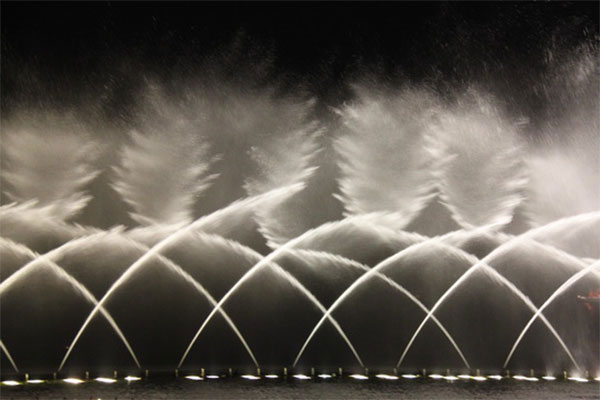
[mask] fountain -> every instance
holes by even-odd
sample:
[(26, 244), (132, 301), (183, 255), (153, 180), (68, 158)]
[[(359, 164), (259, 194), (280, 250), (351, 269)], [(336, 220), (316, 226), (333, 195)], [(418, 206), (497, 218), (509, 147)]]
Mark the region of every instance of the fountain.
[[(491, 372), (506, 369), (596, 371), (599, 359), (582, 355), (597, 345), (597, 327), (583, 305), (572, 299), (597, 287), (600, 275), (596, 253), (586, 253), (560, 237), (572, 235), (585, 242), (600, 225), (600, 211), (585, 212), (550, 221), (515, 234), (503, 232), (521, 203), (527, 179), (519, 166), (522, 143), (514, 138), (495, 146), (501, 135), (474, 145), (473, 130), (485, 131), (485, 119), (496, 120), (495, 136), (509, 125), (481, 98), (458, 109), (443, 110), (428, 94), (406, 90), (394, 101), (394, 94), (362, 95), (358, 104), (337, 111), (346, 124), (334, 146), (342, 157), (339, 199), (347, 210), (342, 219), (326, 222), (293, 236), (281, 217), (298, 202), (289, 201), (305, 191), (318, 170), (314, 165), (319, 149), (314, 121), (266, 149), (252, 148), (251, 159), (260, 164), (259, 174), (246, 180), (248, 196), (192, 221), (194, 199), (219, 179), (217, 173), (208, 173), (216, 159), (208, 154), (209, 146), (184, 132), (175, 144), (190, 151), (179, 158), (159, 130), (145, 135), (135, 131), (121, 153), (122, 165), (115, 168), (115, 189), (132, 209), (131, 218), (139, 227), (120, 226), (107, 230), (71, 223), (91, 199), (82, 190), (99, 174), (86, 157), (74, 157), (72, 169), (81, 172), (75, 179), (68, 169), (54, 173), (54, 185), (36, 186), (59, 152), (35, 156), (40, 151), (35, 134), (12, 133), (5, 145), (9, 159), (46, 157), (44, 164), (11, 163), (5, 179), (15, 189), (14, 202), (1, 207), (0, 216), (5, 227), (0, 248), (3, 261), (0, 294), (3, 302), (2, 333), (3, 374), (25, 371), (50, 372), (104, 370), (105, 364), (94, 365), (87, 353), (96, 354), (91, 344), (107, 340), (107, 329), (100, 329), (95, 317), (101, 314), (130, 356), (116, 355), (110, 367), (132, 371), (155, 369), (194, 370), (197, 365), (233, 366), (240, 370), (289, 367), (301, 372), (304, 365), (337, 366), (384, 371), (391, 368), (468, 371), (479, 367)], [(26, 355), (28, 343), (18, 339), (29, 320), (16, 324), (17, 310), (28, 302), (33, 290), (35, 313), (46, 324), (58, 316), (50, 297), (54, 290), (59, 296), (65, 326), (57, 330), (63, 337), (51, 352)], [(383, 176), (373, 163), (399, 144), (370, 147), (362, 133), (377, 130), (392, 138), (408, 117), (412, 121), (398, 143), (409, 141), (407, 162), (392, 164)], [(442, 234), (429, 236), (405, 229), (438, 201), (460, 227)], [(262, 254), (235, 234), (243, 224), (255, 224), (271, 249)], [(378, 199), (373, 184), (391, 184), (396, 180), (407, 187), (423, 183), (413, 191)], [(415, 97), (428, 106), (422, 113), (393, 114), (393, 108), (408, 104)], [(248, 362), (233, 347), (226, 351), (225, 326), (236, 336)], [(486, 166), (467, 185), (459, 180), (476, 163)], [(466, 140), (453, 142), (445, 133), (449, 130), (468, 133)], [(26, 235), (39, 221), (47, 227), (34, 239)], [(544, 272), (550, 277), (548, 286), (537, 287), (532, 283)], [(177, 304), (162, 308), (163, 297), (177, 293)], [(310, 143), (294, 156), (285, 155), (288, 147)], [(566, 310), (576, 316), (577, 326), (559, 315)], [(57, 146), (81, 140), (69, 133)], [(500, 183), (479, 187), (476, 182), (489, 178)], [(99, 346), (109, 352), (116, 344), (111, 339)], [(168, 320), (169, 333), (161, 333), (157, 328)], [(435, 113), (444, 113), (435, 123), (427, 122)], [(44, 335), (51, 326), (39, 325), (39, 334)], [(161, 159), (162, 170), (149, 163)], [(438, 331), (427, 330), (429, 319)], [(534, 334), (541, 345), (526, 339)], [(368, 379), (368, 375), (357, 373), (355, 379)], [(424, 347), (424, 342), (435, 343), (435, 349)], [(485, 164), (493, 152), (496, 161)], [(209, 350), (217, 341), (219, 352)], [(172, 343), (156, 348), (165, 339)], [(151, 194), (165, 189), (159, 198)], [(261, 378), (247, 373), (248, 380)], [(217, 314), (226, 325), (218, 325)]]
[[(350, 99), (325, 108), (318, 98), (288, 94), (278, 85), (245, 85), (213, 77), (217, 84), (167, 85), (148, 78), (139, 92), (132, 119), (114, 128), (117, 134), (102, 136), (92, 124), (49, 110), (26, 111), (21, 119), (10, 115), (2, 133), (2, 202), (0, 206), (0, 301), (0, 356), (3, 387), (61, 380), (65, 385), (133, 383), (163, 374), (187, 384), (242, 378), (245, 384), (291, 381), (301, 384), (342, 379), (359, 384), (423, 381), (479, 385), (500, 381), (537, 382), (560, 380), (582, 383), (600, 375), (598, 301), (600, 286), (600, 197), (597, 189), (598, 107), (598, 99), (581, 89), (581, 107), (540, 117), (535, 126), (477, 83), (445, 92), (423, 84), (384, 85), (371, 82), (349, 85)], [(597, 60), (584, 51), (576, 77), (565, 78), (572, 90), (597, 82)]]

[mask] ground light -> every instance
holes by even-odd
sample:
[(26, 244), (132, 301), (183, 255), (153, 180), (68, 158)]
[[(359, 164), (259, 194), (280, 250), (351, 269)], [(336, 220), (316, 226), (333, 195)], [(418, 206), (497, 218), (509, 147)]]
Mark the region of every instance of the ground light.
[(85, 381), (78, 378), (64, 378), (63, 381), (70, 384), (80, 384), (85, 382)]
[(582, 383), (587, 382), (589, 382), (589, 380), (585, 378), (573, 376), (574, 377), (569, 377), (568, 380)]
[(302, 374), (297, 374), (292, 376), (295, 378), (301, 380), (310, 380), (311, 378), (312, 377)]
[(385, 374), (377, 374), (376, 377), (380, 379), (387, 380), (397, 380), (399, 379), (398, 376)]
[[(555, 381), (559, 378), (551, 375), (546, 375), (539, 377), (518, 374), (510, 376), (492, 375), (472, 375), (462, 374), (457, 376), (451, 375), (431, 374), (427, 375), (413, 374), (407, 373), (399, 376), (394, 374), (380, 374), (374, 375), (374, 378), (393, 381), (397, 380), (401, 377), (407, 379), (414, 379), (425, 377), (435, 380), (441, 379), (452, 382), (460, 379), (481, 382), (488, 380), (494, 380), (499, 381), (505, 378), (512, 378), (519, 381), (533, 382), (546, 381)], [(30, 384), (40, 384), (50, 381), (39, 379), (29, 379), (27, 374), (25, 381), (9, 380), (0, 381), (1, 386), (14, 386)], [(593, 381), (600, 382), (600, 377), (589, 378), (585, 378), (579, 375), (568, 376), (565, 372), (564, 376), (565, 380), (580, 383), (584, 383)], [(263, 376), (256, 374), (245, 374), (240, 376), (243, 379), (249, 380), (274, 379), (281, 378), (276, 374), (267, 374)], [(226, 376), (213, 374), (204, 376), (195, 375), (188, 375), (183, 378), (195, 381), (201, 381), (207, 379), (219, 379)], [(86, 373), (86, 379), (82, 379), (74, 377), (69, 377), (61, 380), (66, 383), (77, 385), (89, 381), (89, 374)], [(98, 377), (92, 380), (99, 382), (109, 384), (117, 382), (117, 378), (102, 377)], [(366, 374), (350, 374), (347, 378), (358, 380), (369, 380), (370, 376)], [(314, 376), (302, 374), (296, 374), (291, 377), (300, 380), (311, 380)], [(319, 379), (330, 379), (336, 376), (336, 374), (331, 374), (324, 373), (316, 375)], [(141, 380), (143, 378), (136, 376), (125, 376), (124, 380), (128, 382)]]
[(116, 379), (104, 377), (99, 377), (95, 379), (96, 381), (104, 383), (115, 383), (116, 381)]

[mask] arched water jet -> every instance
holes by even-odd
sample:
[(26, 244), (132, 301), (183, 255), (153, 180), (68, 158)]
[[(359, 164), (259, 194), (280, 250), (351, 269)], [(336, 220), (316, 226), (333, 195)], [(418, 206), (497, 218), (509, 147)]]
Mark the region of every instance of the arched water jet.
[[(407, 297), (416, 305), (427, 314), (429, 310), (420, 300), (409, 291), (389, 277), (377, 271), (373, 274), (393, 288)], [(470, 365), (454, 339), (440, 321), (434, 316), (434, 322), (440, 329), (455, 349), (462, 360), (466, 367), (470, 369)], [(372, 269), (367, 266), (341, 256), (334, 255), (332, 259), (362, 270), (366, 272)], [(321, 253), (325, 256), (331, 256), (329, 253), (306, 250), (289, 250), (292, 254), (296, 253), (300, 255), (321, 256)], [(292, 367), (295, 367), (299, 361), (309, 342), (305, 342), (295, 359)]]
[(83, 236), (88, 236), (102, 231), (97, 228), (66, 222), (59, 219), (54, 216), (52, 207), (46, 206), (40, 206), (37, 201), (33, 200), (22, 203), (13, 203), (6, 205), (0, 207), (0, 224), (2, 227), (2, 236), (10, 239), (16, 242), (25, 244), (39, 252), (47, 252), (70, 241)]
[[(71, 343), (65, 357), (67, 357), (71, 350), (75, 345), (93, 318), (98, 312), (100, 308), (117, 288), (130, 278), (134, 273), (137, 270), (167, 247), (176, 242), (189, 232), (197, 229), (210, 228), (211, 225), (217, 224), (230, 213), (245, 209), (251, 209), (265, 201), (270, 201), (278, 199), (285, 198), (303, 188), (303, 184), (296, 184), (273, 190), (257, 196), (247, 198), (233, 203), (228, 206), (196, 220), (192, 223), (181, 228), (173, 232), (150, 248), (146, 253), (139, 258), (130, 266), (126, 270), (110, 287), (86, 319)], [(215, 314), (212, 311), (211, 316)]]
[[(377, 273), (391, 262), (411, 251), (413, 252), (430, 243), (436, 241), (440, 242), (444, 239), (463, 230), (452, 232), (440, 236), (429, 238), (411, 245), (385, 260), (369, 270), (344, 291), (329, 308), (326, 313), (315, 326), (301, 348), (299, 355), (301, 354), (312, 339), (322, 324), (325, 318), (350, 294), (360, 285)], [(305, 238), (299, 237), (294, 240), (283, 246), (293, 247), (296, 243), (290, 243), (295, 241), (299, 242)], [(478, 230), (485, 230), (490, 227), (483, 227)], [(309, 235), (310, 231), (304, 234)], [(296, 360), (300, 359), (297, 355)], [(280, 248), (275, 251), (282, 249)]]
[[(274, 250), (259, 261), (242, 276), (229, 290), (221, 299), (217, 305), (206, 318), (183, 355), (178, 367), (182, 365), (195, 342), (204, 328), (213, 317), (217, 311), (239, 288), (242, 285), (255, 274), (258, 270), (267, 265), (282, 254), (303, 241), (325, 230), (328, 230), (344, 222), (344, 220), (324, 224), (320, 226), (307, 231), (301, 235), (291, 240)], [(326, 312), (319, 323), (319, 327), (330, 314)], [(366, 275), (372, 274), (371, 270), (360, 278), (359, 281)], [(366, 215), (367, 219), (372, 215)], [(435, 240), (441, 240), (438, 236)], [(358, 219), (361, 217), (352, 217)], [(479, 229), (488, 229), (488, 227)], [(314, 335), (314, 331), (310, 336)]]
[[(293, 255), (316, 257), (321, 259), (325, 258), (334, 262), (341, 262), (366, 272), (370, 270), (368, 266), (338, 255), (334, 255), (326, 252), (307, 250), (294, 250), (290, 249), (286, 251)], [(271, 263), (270, 266), (287, 278), (290, 282), (300, 290), (325, 314), (326, 310), (320, 302), (294, 277), (275, 263)], [(426, 313), (430, 310), (420, 302), (412, 293), (388, 277), (377, 272), (376, 276), (410, 299), (414, 303)], [(452, 337), (438, 319), (434, 317), (434, 321), (453, 346), (466, 366), (470, 369), (470, 366), (464, 355)], [(328, 318), (348, 345), (361, 365), (363, 365), (360, 357), (351, 343), (335, 319), (330, 314)], [(261, 259), (262, 255), (247, 247), (236, 243), (236, 246), (253, 256), (257, 261)], [(206, 325), (205, 323), (201, 328), (193, 341), (195, 342), (203, 330)], [(192, 347), (189, 346), (184, 360)], [(293, 366), (297, 364), (299, 356), (295, 360)], [(194, 232), (200, 236), (200, 232)], [(201, 234), (208, 237), (210, 235)], [(178, 367), (182, 367), (182, 362)]]
[(304, 248), (315, 248), (317, 244), (313, 241), (327, 241), (329, 236), (335, 236), (339, 237), (342, 234), (352, 234), (357, 231), (364, 230), (367, 226), (369, 230), (366, 233), (373, 236), (379, 241), (385, 244), (407, 243), (411, 244), (425, 239), (426, 237), (417, 233), (393, 230), (386, 225), (393, 223), (394, 216), (389, 213), (378, 212), (374, 213), (348, 216), (340, 220), (324, 224), (315, 228), (315, 234), (305, 238), (293, 247)]
[[(271, 261), (268, 265), (279, 275), (285, 279), (296, 288), (324, 314), (327, 310), (318, 299), (300, 282), (291, 274), (275, 263)], [(254, 250), (239, 243), (230, 241), (224, 238), (215, 235), (211, 235), (195, 232), (198, 235), (220, 241), (226, 241), (247, 255), (253, 258), (255, 263), (259, 262), (263, 259), (262, 255)], [(332, 317), (328, 319), (346, 343), (360, 365), (364, 366), (361, 358), (353, 345), (337, 321)], [(194, 344), (210, 320), (207, 318), (196, 334), (194, 338), (188, 347), (177, 368), (181, 368), (182, 365)], [(222, 306), (215, 304), (213, 310), (217, 309), (221, 310)]]
[[(0, 297), (4, 291), (9, 289), (19, 281), (35, 271), (36, 268), (47, 268), (60, 279), (68, 283), (87, 300), (94, 306), (98, 306), (98, 302), (94, 295), (82, 284), (52, 260), (47, 257), (44, 263), (35, 263), (31, 262), (10, 277), (1, 284), (3, 284), (11, 278), (14, 278), (5, 286), (0, 286)], [(132, 357), (138, 368), (142, 368), (137, 357), (126, 338), (111, 315), (104, 307), (100, 307), (100, 311), (109, 323), (114, 331), (119, 337)], [(34, 260), (43, 258), (44, 256), (37, 255), (30, 250), (30, 255)]]
[[(414, 333), (409, 344), (412, 344), (426, 323), (433, 314), (445, 300), (448, 296), (474, 272), (480, 267), (511, 249), (522, 241), (532, 238), (539, 234), (551, 229), (574, 223), (579, 223), (588, 222), (588, 220), (600, 217), (600, 212), (592, 212), (564, 218), (536, 228), (534, 228), (511, 239), (494, 250), (470, 268), (449, 288), (444, 293), (433, 306), (430, 311)], [(409, 351), (410, 345), (403, 352), (404, 355)], [(580, 369), (579, 365), (573, 360), (574, 364)], [(403, 361), (401, 357), (399, 364)]]
[[(210, 304), (214, 306), (217, 303), (208, 290), (207, 290), (196, 280), (178, 265), (170, 259), (160, 254), (155, 257), (169, 269), (176, 274), (182, 277), (185, 281), (189, 283), (201, 294), (208, 300)], [(257, 368), (259, 364), (253, 352), (245, 339), (237, 327), (225, 311), (226, 310), (220, 310), (221, 314), (227, 323), (238, 338)], [(144, 252), (149, 251), (149, 247), (126, 237), (125, 237), (130, 243), (138, 249)], [(72, 351), (72, 348), (69, 348), (59, 366), (58, 371), (62, 370)]]
[[(32, 251), (25, 246), (13, 242), (8, 239), (0, 238), (0, 241), (11, 246), (15, 249), (28, 255), (32, 260), (23, 267), (18, 270), (0, 285), (0, 294), (20, 279), (24, 278), (35, 266), (44, 264), (36, 264), (35, 261), (44, 257), (47, 262), (55, 265), (59, 268), (61, 268), (50, 259), (58, 256), (58, 253), (64, 253), (73, 247), (77, 247), (86, 237), (83, 237), (71, 242), (55, 252), (48, 253), (40, 255)], [(159, 254), (157, 258), (165, 264), (169, 268), (181, 276), (195, 287), (201, 294), (205, 296), (210, 303), (214, 305), (216, 302), (209, 292), (192, 277), (171, 260)], [(224, 318), (238, 337), (254, 363), (258, 366), (258, 363), (253, 353), (245, 340), (233, 322), (223, 309), (221, 312)], [(149, 250), (148, 247), (123, 235), (123, 240), (128, 240), (133, 245), (144, 252)], [(92, 240), (111, 234), (117, 234), (121, 232), (121, 228), (108, 232), (102, 232), (98, 234), (86, 238)], [(69, 348), (58, 369), (59, 372), (66, 362), (73, 348)], [(115, 329), (116, 323), (110, 317), (111, 324)], [(101, 313), (106, 310), (102, 306)], [(95, 305), (97, 301), (94, 296)], [(126, 344), (129, 350), (130, 345)]]
[(4, 353), (11, 364), (15, 372), (19, 372), (19, 370), (14, 360), (10, 354), (8, 350), (2, 341), (1, 339), (0, 342), (0, 347), (1, 349)]
[(594, 271), (594, 269), (600, 267), (600, 261), (597, 261), (581, 270), (572, 276), (559, 287), (552, 294), (534, 314), (528, 322), (514, 343), (504, 363), (503, 368), (506, 368), (518, 346), (525, 335), (533, 323), (538, 317), (543, 316), (541, 313), (547, 307), (561, 294), (580, 279), (589, 273)]
[[(213, 317), (217, 311), (238, 289), (242, 285), (256, 273), (261, 268), (269, 264), (280, 255), (289, 249), (300, 243), (305, 239), (309, 238), (322, 231), (337, 225), (344, 220), (324, 224), (307, 231), (301, 235), (291, 240), (279, 247), (275, 249), (270, 253), (264, 257), (252, 267), (234, 284), (213, 309), (206, 318), (193, 338), (183, 355), (178, 366), (179, 367), (182, 365), (191, 349), (204, 328)], [(322, 320), (327, 318), (325, 315)]]
[[(181, 275), (197, 289), (205, 295), (214, 306), (215, 303), (214, 298), (196, 281), (184, 271), (170, 260), (159, 253), (157, 257), (165, 263), (173, 270)], [(325, 307), (299, 282), (285, 271), (281, 270), (280, 273), (291, 283), (296, 287), (312, 302), (323, 312), (325, 312)], [(233, 322), (221, 308), (220, 310), (229, 325), (239, 338), (255, 364), (258, 366), (258, 363), (247, 343)], [(73, 241), (42, 256), (49, 258), (54, 257), (72, 247), (76, 247), (85, 237)], [(331, 317), (331, 322), (338, 331), (349, 346), (356, 358), (362, 363), (357, 353), (347, 337), (337, 322)], [(58, 369), (60, 371), (66, 362), (70, 354), (74, 347), (70, 346)], [(135, 244), (141, 249), (149, 250), (148, 247), (134, 241), (131, 242)], [(19, 278), (19, 273), (11, 278), (14, 279)], [(254, 257), (263, 257), (259, 254), (255, 253)], [(6, 285), (10, 285), (10, 282), (5, 281)], [(245, 248), (239, 244), (238, 248)], [(20, 273), (26, 272), (22, 268)], [(223, 242), (228, 239), (222, 238)], [(100, 233), (108, 234), (105, 231)], [(36, 258), (42, 257), (40, 254)], [(0, 286), (0, 294), (2, 290)], [(253, 250), (246, 248), (248, 250)]]
[[(124, 227), (118, 227), (108, 231), (102, 231), (73, 239), (66, 243), (44, 254), (35, 254), (34, 258), (22, 267), (16, 271), (0, 283), (0, 294), (12, 285), (14, 281), (20, 279), (20, 275), (27, 272), (28, 268), (31, 268), (36, 265), (61, 256), (64, 252), (73, 247), (76, 247), (84, 241), (88, 241), (95, 240), (102, 237), (122, 231)], [(3, 237), (2, 240), (6, 240)]]
[[(336, 301), (329, 308), (326, 315), (332, 312), (359, 286), (363, 284), (374, 275), (378, 274), (380, 269), (385, 268), (393, 262), (418, 250), (422, 247), (436, 242), (443, 247), (455, 252), (466, 258), (471, 263), (475, 265), (480, 262), (476, 257), (471, 255), (460, 249), (443, 243), (442, 241), (452, 234), (452, 232), (443, 236), (431, 238), (419, 243), (410, 246), (378, 264), (358, 279), (340, 295)], [(486, 264), (482, 266), (488, 268), (502, 282), (512, 291), (530, 308), (535, 312), (537, 309), (522, 292), (493, 269)], [(323, 317), (317, 324), (303, 345), (296, 359), (296, 363), (324, 321)], [(570, 352), (558, 334), (544, 316), (543, 320), (562, 346), (571, 359), (574, 360)], [(396, 366), (398, 368), (417, 336), (413, 336), (409, 342)], [(432, 312), (433, 308), (425, 313), (429, 316), (433, 316)]]
[[(481, 267), (494, 278), (509, 289), (514, 294), (532, 311), (535, 313), (539, 312), (537, 308), (526, 295), (511, 282), (496, 270), (487, 264), (483, 264)], [(573, 363), (577, 364), (572, 354), (558, 333), (549, 321), (542, 314), (541, 318), (543, 322), (552, 334), (557, 340), (561, 346)], [(449, 250), (454, 251), (470, 260), (470, 264), (474, 265), (480, 261), (477, 258), (466, 253), (457, 248), (450, 247)], [(399, 368), (413, 343), (416, 339), (416, 336), (412, 336), (404, 351), (396, 365), (396, 368)], [(432, 314), (432, 320), (434, 317)]]

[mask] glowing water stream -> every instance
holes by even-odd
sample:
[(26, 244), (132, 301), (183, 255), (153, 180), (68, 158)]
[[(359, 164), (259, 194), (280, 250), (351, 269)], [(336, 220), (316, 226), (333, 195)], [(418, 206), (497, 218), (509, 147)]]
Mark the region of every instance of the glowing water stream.
[(526, 333), (537, 318), (541, 316), (543, 317), (542, 312), (545, 308), (552, 304), (553, 301), (566, 290), (580, 279), (591, 272), (596, 268), (600, 268), (600, 261), (597, 261), (581, 270), (572, 276), (559, 287), (552, 294), (534, 314), (528, 322), (513, 345), (506, 359), (503, 367), (506, 368), (516, 349)]
[[(70, 353), (93, 318), (98, 313), (99, 309), (107, 300), (112, 294), (116, 290), (125, 282), (140, 268), (155, 257), (163, 250), (169, 246), (182, 238), (189, 232), (198, 229), (209, 228), (212, 224), (217, 224), (232, 213), (236, 213), (242, 210), (252, 209), (263, 202), (276, 200), (287, 197), (303, 188), (303, 185), (297, 184), (273, 190), (263, 194), (235, 202), (228, 206), (198, 219), (191, 224), (177, 230), (166, 237), (154, 245), (128, 268), (110, 287), (86, 319), (71, 343), (63, 360), (67, 359)], [(214, 315), (213, 311), (210, 315)]]
[[(0, 296), (5, 290), (9, 290), (14, 285), (29, 275), (42, 268), (46, 268), (57, 277), (70, 285), (80, 294), (95, 307), (99, 307), (100, 312), (104, 316), (123, 343), (132, 357), (139, 369), (141, 367), (137, 357), (126, 338), (108, 311), (103, 307), (99, 306), (97, 299), (87, 288), (48, 257), (41, 256), (22, 246), (20, 246), (33, 260), (25, 266), (5, 280), (0, 287)], [(36, 260), (42, 259), (42, 262), (32, 262)], [(1, 238), (0, 240), (6, 240)]]
[[(448, 297), (478, 268), (505, 253), (517, 245), (522, 241), (532, 238), (551, 229), (567, 227), (571, 224), (577, 224), (589, 222), (600, 217), (600, 212), (592, 212), (564, 218), (530, 230), (509, 240), (495, 249), (465, 272), (436, 302), (426, 317), (422, 322), (413, 335), (398, 364), (399, 365), (408, 351), (411, 345), (431, 316)], [(574, 364), (580, 369), (579, 365), (571, 358)]]

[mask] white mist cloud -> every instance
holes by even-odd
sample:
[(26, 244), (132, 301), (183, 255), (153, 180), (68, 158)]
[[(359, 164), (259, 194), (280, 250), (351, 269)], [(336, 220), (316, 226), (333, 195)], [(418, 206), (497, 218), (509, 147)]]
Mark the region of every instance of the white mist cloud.
[(441, 115), (437, 123), (437, 137), (442, 147), (442, 152), (446, 161), (440, 171), (440, 196), (443, 203), (449, 210), (457, 223), (466, 228), (488, 225), (506, 225), (512, 220), (514, 210), (522, 201), (522, 191), (527, 182), (522, 157), (522, 147), (515, 126), (504, 119), (492, 103), (475, 91), (470, 91), (457, 105)]
[[(312, 165), (319, 150), (317, 139), (319, 132), (316, 124), (309, 123), (294, 131), (274, 138), (259, 147), (254, 145), (250, 150), (250, 157), (256, 163), (257, 174), (246, 179), (244, 186), (249, 196), (257, 195), (282, 186), (298, 183), (305, 184), (318, 168)], [(303, 232), (297, 230), (297, 216), (294, 210), (300, 205), (292, 198), (288, 198), (281, 203), (259, 208), (256, 213), (256, 220), (259, 225), (259, 229), (271, 247), (277, 247)]]
[(116, 177), (113, 187), (134, 210), (130, 215), (137, 222), (142, 225), (190, 223), (193, 218), (193, 206), (198, 196), (208, 189), (216, 175), (208, 174), (212, 159), (208, 153), (209, 147), (206, 143), (202, 143), (200, 137), (186, 130), (179, 129), (175, 126), (171, 131), (153, 131), (142, 133), (135, 131), (130, 132), (131, 142), (121, 150), (121, 166), (115, 167)]
[(394, 94), (383, 94), (359, 88), (357, 92), (358, 98), (356, 102), (345, 106), (339, 110), (344, 126), (340, 136), (335, 139), (335, 147), (340, 157), (341, 176), (339, 183), (341, 193), (338, 197), (344, 205), (347, 216), (365, 214), (375, 212), (383, 212), (388, 214), (387, 222), (392, 224), (392, 229), (402, 229), (422, 210), (435, 193), (435, 177), (440, 161), (433, 150), (435, 145), (428, 131), (431, 118), (437, 107), (435, 102), (429, 94), (423, 91), (406, 89)]
[(598, 50), (583, 47), (559, 60), (548, 80), (544, 81), (548, 97), (549, 114), (541, 133), (542, 139), (532, 144), (528, 161), (530, 180), (525, 211), (533, 226), (538, 226), (563, 217), (600, 210), (600, 98), (597, 93), (600, 82), (600, 63), (598, 57)]
[(39, 116), (33, 115), (24, 120), (32, 123), (21, 122), (5, 126), (2, 138), (3, 162), (2, 176), (4, 182), (3, 193), (15, 202), (35, 201), (38, 207), (43, 207), (48, 215), (64, 220), (74, 217), (85, 207), (91, 198), (83, 188), (98, 175), (92, 164), (97, 155), (97, 148), (83, 128), (68, 118), (59, 119), (55, 116)]

